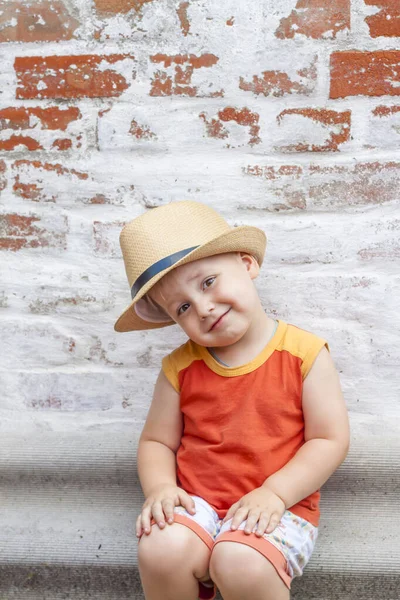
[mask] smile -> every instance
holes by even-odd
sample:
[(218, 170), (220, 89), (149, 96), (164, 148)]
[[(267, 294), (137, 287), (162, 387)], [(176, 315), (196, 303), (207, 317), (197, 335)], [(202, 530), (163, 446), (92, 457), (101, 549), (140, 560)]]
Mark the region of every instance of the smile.
[(211, 327), (209, 331), (211, 331), (215, 329), (220, 326), (223, 321), (225, 316), (230, 312), (231, 308), (230, 308), (218, 319), (214, 323)]

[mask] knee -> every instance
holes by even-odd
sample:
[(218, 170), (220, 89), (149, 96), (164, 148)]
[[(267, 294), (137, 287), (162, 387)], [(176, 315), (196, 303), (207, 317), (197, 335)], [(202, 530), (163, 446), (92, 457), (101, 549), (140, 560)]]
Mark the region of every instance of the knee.
[(265, 580), (269, 568), (274, 571), (274, 567), (262, 556), (257, 553), (254, 549), (243, 544), (234, 542), (221, 542), (214, 547), (211, 555), (209, 571), (212, 579), (220, 589), (239, 589), (244, 585), (250, 581), (254, 583)]
[(168, 526), (161, 530), (155, 524), (150, 534), (142, 536), (139, 542), (138, 549), (138, 556), (139, 568), (154, 573), (163, 573), (170, 572), (181, 564), (187, 552), (187, 542), (185, 532), (174, 526), (175, 525)]

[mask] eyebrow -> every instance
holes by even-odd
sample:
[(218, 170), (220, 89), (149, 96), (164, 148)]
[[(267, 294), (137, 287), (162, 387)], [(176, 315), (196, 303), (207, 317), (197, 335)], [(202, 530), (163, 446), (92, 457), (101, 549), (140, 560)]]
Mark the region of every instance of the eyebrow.
[(156, 301), (153, 297), (151, 298), (154, 303), (163, 310), (170, 310), (171, 304), (175, 303), (174, 302), (174, 296), (167, 298), (166, 298), (162, 295), (164, 306), (163, 306)]
[(198, 278), (198, 277), (202, 275), (202, 271), (197, 271), (194, 275), (187, 280), (187, 282), (193, 281), (193, 280)]

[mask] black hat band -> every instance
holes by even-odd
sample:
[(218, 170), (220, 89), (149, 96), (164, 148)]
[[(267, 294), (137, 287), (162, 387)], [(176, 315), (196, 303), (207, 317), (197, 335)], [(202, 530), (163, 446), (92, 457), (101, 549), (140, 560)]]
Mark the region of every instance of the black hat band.
[(157, 274), (171, 266), (177, 262), (182, 258), (200, 246), (194, 246), (189, 248), (179, 251), (168, 256), (163, 258), (152, 265), (148, 268), (138, 277), (134, 283), (131, 288), (131, 298), (133, 299), (144, 285)]

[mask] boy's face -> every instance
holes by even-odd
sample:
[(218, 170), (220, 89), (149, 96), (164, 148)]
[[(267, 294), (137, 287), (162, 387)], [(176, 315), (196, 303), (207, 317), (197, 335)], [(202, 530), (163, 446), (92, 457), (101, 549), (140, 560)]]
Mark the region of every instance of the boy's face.
[(242, 253), (228, 253), (201, 259), (176, 268), (160, 280), (152, 289), (150, 293), (152, 299), (163, 308), (194, 342), (203, 346), (216, 347), (234, 344), (246, 333), (252, 321), (259, 298), (252, 280), (258, 275), (259, 265), (253, 257)]

